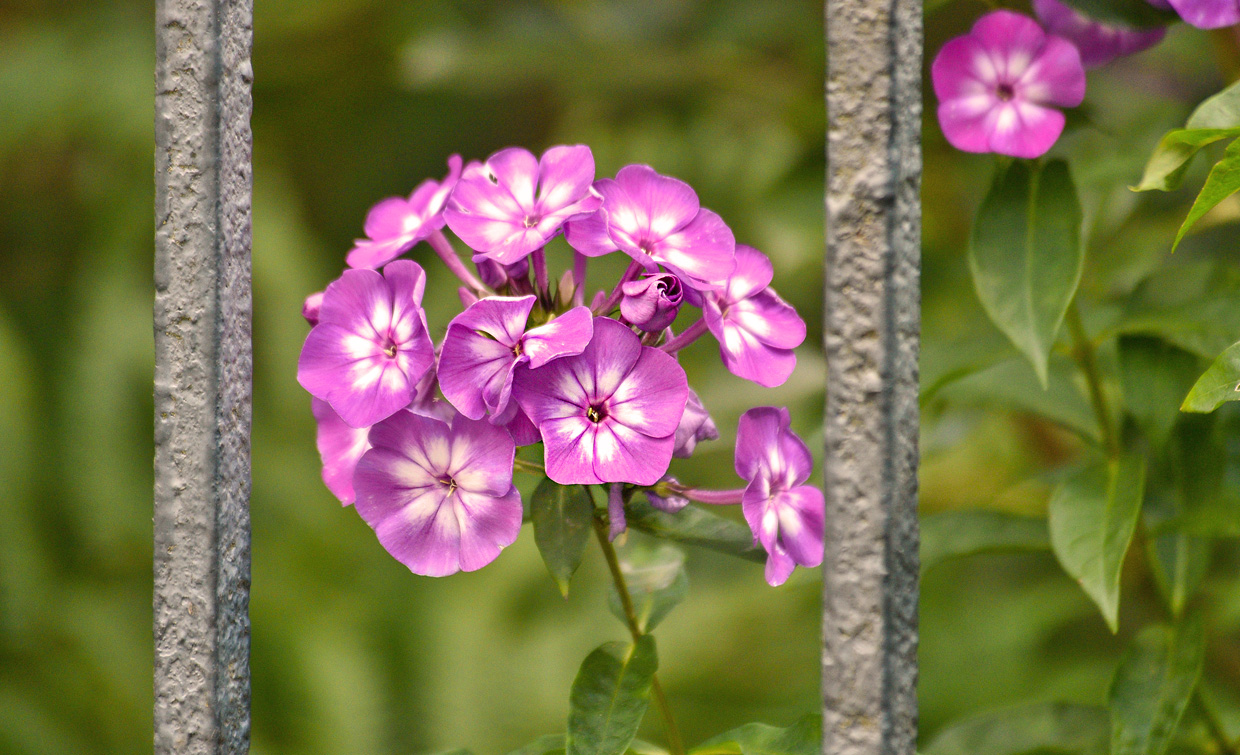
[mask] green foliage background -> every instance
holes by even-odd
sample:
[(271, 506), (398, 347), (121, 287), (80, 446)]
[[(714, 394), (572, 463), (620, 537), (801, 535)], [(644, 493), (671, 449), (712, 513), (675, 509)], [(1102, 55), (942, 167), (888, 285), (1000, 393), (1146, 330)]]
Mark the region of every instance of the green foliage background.
[[(787, 404), (810, 447), (821, 446), (821, 287), (824, 63), (821, 3), (684, 0), (405, 3), (399, 0), (257, 0), (255, 27), (253, 753), (414, 753), (459, 746), (494, 754), (563, 728), (570, 684), (582, 657), (603, 641), (626, 637), (606, 608), (605, 567), (590, 551), (566, 602), (548, 577), (528, 532), (491, 567), (438, 581), (413, 576), (384, 552), (354, 512), (341, 508), (319, 481), (308, 397), (295, 382), (295, 362), (305, 331), (300, 300), (335, 277), (371, 203), (443, 173), (447, 153), (479, 158), (502, 146), (587, 142), (603, 176), (634, 161), (683, 178), (748, 242), (774, 258), (778, 291), (799, 308), (811, 329), (795, 376), (781, 389), (767, 390), (725, 374), (708, 339), (686, 352), (686, 368), (725, 436), (680, 468), (682, 480), (730, 487), (735, 418), (751, 404)], [(153, 13), (150, 3), (133, 0), (9, 0), (0, 6), (0, 635), (0, 753), (127, 753), (147, 750), (151, 737), (151, 565)], [(1100, 704), (1126, 638), (1159, 609), (1153, 590), (1125, 591), (1117, 642), (1084, 592), (1043, 552), (948, 561), (927, 574), (922, 596), (921, 725), (925, 737), (963, 716), (1007, 704), (1054, 699)], [(1157, 266), (1215, 258), (1235, 264), (1236, 202), (1222, 204), (1166, 263), (1169, 243), (1193, 194), (1129, 194), (1156, 139), (1235, 72), (1234, 44), (1178, 26), (1157, 50), (1090, 75), (1089, 126), (1066, 136), (1091, 238), (1083, 286), (1099, 300), (1127, 292)], [(759, 566), (693, 549), (690, 596), (659, 628), (660, 675), (690, 744), (752, 719), (785, 726), (818, 707), (819, 579), (802, 569), (780, 590), (765, 586)], [(984, 507), (1043, 513), (1056, 467), (1079, 453), (1076, 440), (1028, 411), (999, 410), (993, 396), (958, 391), (956, 400), (928, 402), (923, 432), (922, 511)], [(974, 210), (985, 193), (993, 160), (951, 152), (938, 131), (927, 94), (923, 375), (927, 384), (988, 358), (1016, 354), (981, 309), (968, 278), (965, 249)], [(1240, 693), (1240, 587), (1211, 576), (1214, 676)], [(927, 21), (927, 50), (965, 29), (987, 5), (956, 0)], [(455, 286), (443, 270), (429, 263), (429, 319), (442, 329), (455, 306)], [(1215, 558), (1236, 569), (1234, 539)], [(1206, 166), (1197, 164), (1185, 184), (1199, 187)], [(642, 736), (660, 738), (657, 721)]]

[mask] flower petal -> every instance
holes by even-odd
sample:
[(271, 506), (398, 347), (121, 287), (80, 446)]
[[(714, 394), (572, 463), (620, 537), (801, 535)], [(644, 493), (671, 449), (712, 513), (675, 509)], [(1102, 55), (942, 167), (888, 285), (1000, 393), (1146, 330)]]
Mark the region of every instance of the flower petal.
[(496, 496), (504, 496), (511, 487), (515, 446), (511, 435), (504, 429), (483, 421), (474, 420), (459, 415), (451, 422), (450, 454), (446, 472), (456, 483), (459, 489), (474, 493)]
[(781, 494), (777, 501), (779, 525), (779, 540), (795, 562), (801, 566), (815, 567), (821, 564), (823, 556), (824, 500), (822, 491), (816, 487), (803, 485)]
[(996, 82), (1013, 82), (1024, 74), (1046, 42), (1046, 34), (1038, 23), (1025, 15), (1005, 10), (997, 10), (982, 16), (973, 26), (969, 36), (977, 40), (989, 54), (996, 70)]
[(735, 266), (719, 296), (723, 300), (729, 303), (744, 300), (767, 288), (773, 280), (773, 265), (765, 254), (750, 246), (737, 244), (735, 254)]
[(546, 420), (537, 423), (545, 445), (544, 457), (546, 474), (554, 481), (562, 485), (577, 484), (598, 484), (603, 482), (594, 471), (593, 457), (594, 453), (594, 437), (597, 427), (582, 415)]
[(674, 434), (684, 413), (689, 393), (686, 373), (674, 358), (662, 351), (649, 347), (642, 347), (640, 357), (607, 402), (607, 411), (615, 421), (633, 430), (654, 438), (661, 438)]
[(1240, 4), (1233, 0), (1170, 0), (1171, 5), (1185, 22), (1195, 27), (1203, 29), (1210, 29), (1230, 26), (1240, 23)]
[(592, 339), (594, 327), (593, 315), (588, 307), (580, 306), (573, 308), (543, 325), (530, 330), (521, 337), (521, 351), (529, 356), (530, 368), (538, 368), (557, 358), (581, 353)]
[(942, 102), (962, 98), (968, 98), (983, 94), (992, 95), (999, 83), (998, 74), (990, 54), (980, 41), (972, 36), (966, 35), (948, 41), (937, 54), (931, 66), (932, 81), (936, 97)]
[(1015, 88), (1016, 98), (1023, 99), (1035, 104), (1074, 107), (1080, 105), (1084, 98), (1086, 87), (1085, 73), (1077, 47), (1063, 37), (1049, 36), (1041, 51), (1021, 77)]
[(769, 473), (773, 466), (782, 467), (784, 462), (775, 460), (782, 453), (781, 436), (790, 428), (790, 416), (788, 410), (782, 407), (755, 407), (745, 412), (739, 420), (735, 448), (735, 468), (739, 477), (751, 482), (764, 473)]
[(1012, 101), (993, 111), (990, 115), (991, 123), (989, 141), (990, 151), (1015, 157), (1034, 158), (1045, 154), (1054, 144), (1064, 129), (1065, 117), (1060, 111), (1025, 102)]
[(345, 505), (351, 505), (354, 501), (353, 475), (359, 459), (370, 447), (367, 439), (369, 428), (353, 428), (343, 421), (326, 401), (312, 398), (312, 411), (317, 423), (316, 444), (322, 461), (322, 478), (329, 490)]
[(783, 384), (795, 369), (796, 359), (793, 350), (772, 347), (721, 313), (716, 302), (708, 300), (703, 309), (703, 315), (708, 327), (720, 344), (720, 356), (726, 368), (735, 375), (755, 382), (766, 387), (775, 387)]
[(747, 332), (766, 345), (782, 349), (792, 349), (801, 345), (806, 336), (806, 326), (795, 309), (780, 298), (773, 290), (768, 288), (751, 297), (730, 306), (724, 316), (726, 320)]
[(459, 562), (461, 571), (474, 571), (494, 561), (502, 549), (515, 542), (520, 533), (523, 513), (519, 491), (513, 485), (505, 496), (490, 496), (458, 490), (454, 497), (453, 504), (460, 531)]
[(666, 474), (670, 464), (674, 442), (672, 434), (661, 438), (652, 438), (618, 422), (606, 420), (597, 424), (593, 439), (593, 461), (594, 473), (601, 482), (626, 482), (638, 485), (653, 485)]
[(650, 250), (651, 258), (663, 263), (680, 277), (683, 282), (700, 290), (716, 289), (722, 287), (734, 270), (735, 239), (731, 230), (716, 213), (702, 208), (689, 224), (653, 245)]
[(538, 211), (540, 215), (551, 214), (577, 202), (588, 194), (595, 175), (595, 164), (590, 148), (584, 145), (550, 147), (541, 157), (538, 166)]
[(688, 184), (673, 177), (660, 175), (648, 165), (630, 165), (621, 169), (616, 176), (616, 183), (628, 198), (625, 228), (633, 236), (642, 236), (645, 241), (652, 242), (663, 239), (688, 225), (699, 212), (700, 206), (697, 195)]
[(535, 204), (535, 191), (538, 183), (539, 169), (538, 161), (531, 152), (522, 148), (513, 147), (498, 151), (488, 158), (486, 166), (496, 178), (499, 187), (508, 192), (518, 206), (525, 212), (533, 211)]

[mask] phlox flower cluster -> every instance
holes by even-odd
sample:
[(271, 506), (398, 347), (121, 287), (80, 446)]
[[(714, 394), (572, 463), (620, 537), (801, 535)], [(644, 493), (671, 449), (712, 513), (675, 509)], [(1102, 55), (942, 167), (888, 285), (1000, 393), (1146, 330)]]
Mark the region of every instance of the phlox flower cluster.
[[(968, 34), (949, 40), (936, 55), (931, 70), (940, 126), (948, 142), (961, 151), (1033, 158), (1046, 154), (1062, 134), (1067, 119), (1061, 109), (1080, 106), (1086, 90), (1086, 70), (1154, 46), (1165, 37), (1165, 25), (1137, 28), (1091, 18), (1070, 4), (1072, 0), (1032, 0), (1033, 18), (1007, 10), (996, 10), (979, 18)], [(1171, 20), (1177, 15), (1189, 24), (1203, 29), (1240, 24), (1240, 0), (1145, 0)]]
[[(772, 289), (771, 260), (753, 247), (738, 245), (722, 217), (703, 207), (691, 186), (642, 164), (623, 167), (614, 178), (598, 179), (588, 146), (554, 146), (540, 156), (512, 147), (467, 165), (452, 155), (446, 178), (421, 183), (408, 198), (386, 198), (371, 209), (341, 276), (305, 302), (303, 314), (311, 326), (298, 363), (298, 380), (312, 396), (325, 483), (343, 504), (354, 506), (390, 553), (416, 573), (437, 576), (482, 568), (517, 538), (523, 519), (521, 497), (513, 483), (514, 467), (543, 473), (557, 484), (606, 486), (612, 538), (625, 529), (625, 500), (643, 490), (655, 507), (673, 513), (691, 502), (741, 505), (755, 540), (768, 554), (767, 580), (780, 585), (797, 565), (815, 566), (822, 560), (822, 494), (806, 484), (813, 465), (805, 444), (791, 432), (788, 411), (764, 406), (746, 413), (737, 436), (736, 469), (748, 486), (733, 491), (686, 488), (668, 474), (672, 459), (691, 457), (698, 443), (719, 438), (718, 429), (677, 360), (678, 351), (708, 333), (717, 340), (722, 363), (731, 373), (764, 386), (780, 386), (792, 373), (806, 330), (797, 312)], [(422, 303), (427, 282), (421, 265), (403, 256), (424, 242), (459, 280), (462, 309), (444, 328), (429, 325)], [(629, 258), (623, 275), (587, 296), (589, 260), (614, 253)], [(549, 270), (545, 245), (561, 234), (573, 252), (572, 268), (555, 275)], [(543, 464), (517, 458), (517, 448), (542, 445)], [(445, 228), (469, 249), (468, 263), (460, 257)]]

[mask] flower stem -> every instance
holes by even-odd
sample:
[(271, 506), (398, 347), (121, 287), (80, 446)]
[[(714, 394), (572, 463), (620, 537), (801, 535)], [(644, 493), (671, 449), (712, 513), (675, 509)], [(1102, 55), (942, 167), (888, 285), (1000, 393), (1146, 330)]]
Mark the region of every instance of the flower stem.
[(449, 270), (481, 296), (495, 294), (465, 267), (448, 240), (441, 231), (435, 231), (427, 240), (431, 246)]
[(514, 470), (517, 470), (533, 474), (541, 475), (545, 475), (545, 470), (542, 465), (517, 458), (514, 458)]
[(588, 257), (574, 250), (573, 278), (575, 286), (573, 297), (573, 305), (580, 306), (584, 304), (585, 290), (585, 285), (587, 274)]
[(549, 277), (545, 253), (545, 249), (540, 247), (532, 253), (531, 260), (534, 273), (537, 292), (538, 297), (544, 304), (548, 304), (551, 300), (549, 288)]
[(1098, 366), (1096, 348), (1085, 331), (1079, 310), (1074, 299), (1067, 310), (1066, 319), (1073, 344), (1072, 354), (1085, 376), (1091, 403), (1100, 429), (1104, 447), (1109, 458), (1114, 459), (1120, 455), (1120, 447), (1103, 387)]
[(714, 505), (726, 505), (741, 504), (745, 488), (726, 490), (707, 490), (672, 486), (671, 490), (676, 494), (695, 502)]
[(672, 338), (660, 347), (664, 351), (670, 353), (674, 353), (690, 344), (707, 331), (708, 327), (704, 316), (685, 330)]
[[(643, 635), (626, 581), (620, 568), (616, 553), (608, 537), (608, 524), (596, 516), (594, 520), (595, 533), (612, 576), (626, 619), (631, 634), (635, 643), (640, 640)], [(664, 692), (656, 674), (652, 678), (652, 695), (663, 719), (665, 732), (671, 755), (685, 755), (684, 745)]]

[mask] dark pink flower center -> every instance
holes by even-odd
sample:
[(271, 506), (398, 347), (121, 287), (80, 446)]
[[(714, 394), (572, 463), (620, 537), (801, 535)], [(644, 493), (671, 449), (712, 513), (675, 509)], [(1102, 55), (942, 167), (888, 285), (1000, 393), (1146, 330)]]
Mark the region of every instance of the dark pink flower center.
[(390, 358), (395, 358), (398, 350), (398, 346), (391, 337), (385, 339), (383, 351), (386, 356)]
[(601, 422), (608, 417), (608, 413), (604, 404), (597, 404), (589, 406), (586, 413), (587, 419), (596, 424)]
[(524, 216), (523, 225), (526, 228), (531, 228), (535, 226), (539, 223), (541, 219), (537, 214)]
[(996, 91), (996, 95), (1000, 100), (1005, 102), (1013, 99), (1015, 95), (1014, 87), (1011, 84), (1003, 83), (998, 85)]
[(452, 476), (444, 475), (438, 479), (438, 482), (447, 488), (447, 495), (454, 493), (457, 488), (457, 484)]

